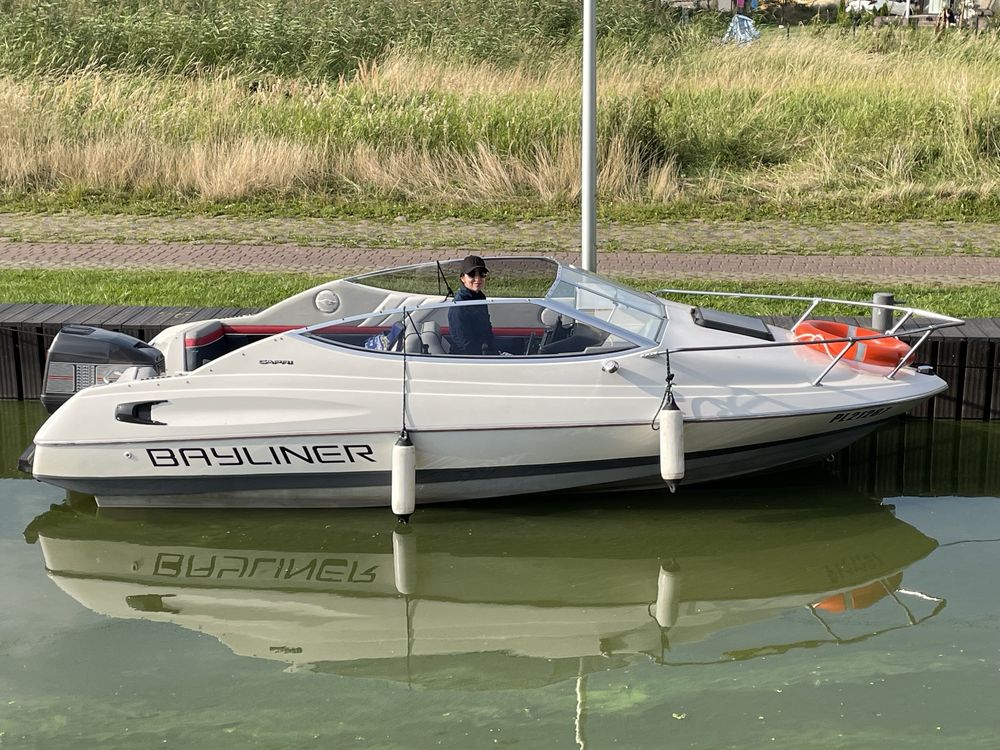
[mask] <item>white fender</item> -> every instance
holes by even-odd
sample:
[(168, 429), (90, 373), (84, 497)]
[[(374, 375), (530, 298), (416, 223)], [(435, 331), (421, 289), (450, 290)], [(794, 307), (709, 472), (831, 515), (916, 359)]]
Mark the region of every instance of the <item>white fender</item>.
[(407, 434), (403, 431), (392, 448), (391, 490), (391, 505), (392, 511), (400, 520), (407, 522), (415, 507), (415, 449)]
[(395, 586), (398, 592), (405, 596), (415, 594), (417, 583), (416, 534), (393, 531), (393, 562)]
[(678, 588), (679, 584), (677, 573), (665, 570), (661, 565), (657, 582), (657, 597), (655, 605), (655, 618), (659, 626), (663, 628), (672, 627), (677, 621), (679, 610)]
[(676, 403), (672, 399), (659, 411), (659, 441), (661, 477), (668, 483), (672, 483), (684, 478), (685, 473), (683, 415)]

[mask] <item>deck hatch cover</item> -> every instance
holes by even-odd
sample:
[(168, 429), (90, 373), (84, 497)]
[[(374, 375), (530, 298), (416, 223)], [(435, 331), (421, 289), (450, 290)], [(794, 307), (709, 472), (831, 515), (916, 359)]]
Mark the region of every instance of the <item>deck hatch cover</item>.
[(767, 341), (775, 341), (774, 336), (766, 324), (759, 318), (720, 311), (708, 308), (694, 307), (691, 313), (695, 324), (702, 327), (743, 335)]

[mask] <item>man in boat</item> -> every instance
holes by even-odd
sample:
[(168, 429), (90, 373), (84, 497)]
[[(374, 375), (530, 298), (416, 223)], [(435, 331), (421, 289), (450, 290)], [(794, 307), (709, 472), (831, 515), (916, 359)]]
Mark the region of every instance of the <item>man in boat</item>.
[[(499, 353), (494, 336), (487, 305), (467, 305), (457, 304), (448, 311), (451, 344), (450, 353), (469, 355), (495, 355)], [(462, 260), (460, 280), (462, 286), (454, 293), (454, 302), (483, 301), (487, 299), (483, 290), (489, 272), (482, 258), (476, 255), (469, 255)]]

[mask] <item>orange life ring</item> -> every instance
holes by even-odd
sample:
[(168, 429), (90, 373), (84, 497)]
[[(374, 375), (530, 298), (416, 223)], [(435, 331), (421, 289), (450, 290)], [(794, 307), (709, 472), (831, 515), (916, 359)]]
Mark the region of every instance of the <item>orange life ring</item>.
[(812, 609), (817, 609), (832, 613), (840, 613), (850, 610), (864, 609), (869, 607), (897, 590), (902, 581), (903, 576), (901, 572), (891, 576), (845, 592), (829, 596), (811, 605)]
[(878, 331), (844, 323), (819, 320), (804, 320), (792, 330), (796, 340), (814, 342), (807, 347), (826, 353), (832, 358), (836, 358), (846, 347), (851, 346), (844, 359), (891, 367), (895, 367), (909, 355), (911, 347), (895, 337), (854, 342), (853, 346), (848, 342), (827, 343), (831, 339), (843, 339), (883, 335)]

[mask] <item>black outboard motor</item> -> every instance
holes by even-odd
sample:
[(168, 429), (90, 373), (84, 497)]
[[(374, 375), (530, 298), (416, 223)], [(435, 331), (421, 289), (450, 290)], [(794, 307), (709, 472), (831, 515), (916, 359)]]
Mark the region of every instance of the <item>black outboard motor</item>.
[(114, 382), (125, 368), (135, 366), (151, 369), (150, 376), (162, 374), (165, 366), (162, 352), (137, 338), (125, 334), (83, 325), (72, 325), (62, 328), (55, 338), (48, 352), (42, 391), (41, 400), (50, 415), (75, 393), (95, 383)]

